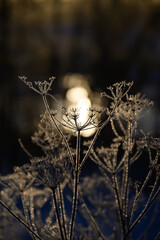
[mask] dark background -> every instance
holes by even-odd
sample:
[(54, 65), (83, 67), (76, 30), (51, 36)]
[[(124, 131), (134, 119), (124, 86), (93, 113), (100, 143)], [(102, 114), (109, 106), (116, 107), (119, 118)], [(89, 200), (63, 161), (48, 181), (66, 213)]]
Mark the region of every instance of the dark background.
[(135, 81), (133, 92), (140, 92), (144, 93), (155, 102), (155, 106), (151, 113), (150, 119), (148, 123), (154, 134), (158, 135), (160, 131), (159, 121), (160, 117), (159, 109), (160, 103), (159, 93), (160, 89), (160, 1), (156, 0), (74, 0), (1, 0), (0, 3), (0, 173), (5, 174), (12, 171), (14, 165), (22, 165), (28, 158), (18, 144), (18, 137), (22, 138), (27, 147), (30, 147), (30, 137), (36, 129), (36, 125), (40, 115), (44, 109), (40, 97), (27, 88), (18, 78), (19, 75), (26, 75), (30, 81), (47, 79), (51, 76), (56, 76), (56, 80), (53, 87), (54, 93), (64, 96), (65, 90), (62, 84), (62, 80), (65, 75), (69, 73), (81, 74), (89, 79), (90, 86), (93, 91), (103, 92), (107, 86), (115, 82), (124, 80), (129, 81)]
[[(23, 84), (18, 78), (19, 75), (26, 75), (30, 81), (47, 79), (51, 76), (56, 76), (56, 80), (53, 86), (54, 93), (58, 94), (65, 98), (65, 87), (62, 80), (66, 74), (70, 73), (79, 74), (89, 79), (90, 88), (94, 92), (103, 92), (107, 86), (115, 82), (124, 80), (129, 81), (134, 81), (133, 92), (141, 92), (154, 101), (155, 105), (149, 117), (142, 123), (146, 131), (153, 130), (153, 136), (159, 136), (160, 132), (160, 0), (0, 0), (0, 174), (6, 174), (12, 172), (15, 165), (21, 165), (29, 160), (27, 156), (20, 147), (18, 143), (18, 138), (22, 139), (26, 147), (33, 151), (30, 137), (35, 131), (40, 114), (43, 113), (44, 109), (41, 98)], [(142, 166), (135, 169), (136, 174), (140, 175), (145, 172)], [(108, 140), (108, 134), (104, 135)], [(105, 142), (105, 138), (101, 140)]]

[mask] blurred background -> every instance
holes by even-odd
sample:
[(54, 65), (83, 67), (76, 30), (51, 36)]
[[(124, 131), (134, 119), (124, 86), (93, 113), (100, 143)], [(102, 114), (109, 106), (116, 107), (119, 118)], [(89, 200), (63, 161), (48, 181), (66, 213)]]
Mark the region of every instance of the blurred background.
[[(156, 103), (150, 113), (149, 117), (144, 119), (143, 124), (144, 131), (153, 131), (154, 136), (160, 135), (160, 0), (0, 0), (0, 174), (5, 174), (13, 172), (13, 166), (22, 164), (29, 161), (28, 157), (21, 148), (18, 142), (18, 138), (21, 138), (26, 147), (33, 153), (35, 150), (31, 143), (31, 137), (37, 128), (37, 124), (44, 109), (40, 95), (36, 94), (18, 79), (18, 76), (27, 76), (29, 81), (47, 80), (50, 76), (57, 76), (53, 86), (53, 91), (55, 95), (62, 103), (70, 104), (80, 104), (76, 102), (80, 91), (86, 99), (85, 103), (88, 107), (92, 104), (101, 104), (98, 92), (104, 92), (107, 86), (113, 83), (124, 80), (129, 81), (134, 81), (133, 93), (141, 92)], [(103, 134), (102, 141), (105, 145), (109, 138), (108, 132)], [(137, 167), (135, 172), (141, 176), (145, 169)]]
[(129, 81), (134, 81), (133, 92), (141, 92), (151, 99), (155, 102), (155, 106), (150, 115), (149, 120), (144, 121), (144, 126), (149, 132), (151, 129), (156, 136), (160, 133), (160, 110), (159, 112), (160, 101), (160, 0), (50, 0), (0, 0), (0, 173), (5, 174), (13, 171), (13, 165), (21, 165), (29, 159), (19, 146), (18, 138), (21, 138), (27, 147), (30, 147), (30, 137), (36, 129), (37, 123), (40, 119), (39, 115), (43, 113), (44, 109), (41, 98), (21, 82), (17, 77), (23, 75), (27, 76), (29, 81), (47, 80), (51, 76), (57, 76), (53, 86), (53, 91), (57, 98), (61, 95), (62, 101), (70, 98), (68, 91), (78, 86), (87, 89), (86, 95), (89, 99), (87, 104), (91, 105), (91, 101), (99, 103), (98, 92), (104, 92), (106, 87), (115, 82), (124, 80)]

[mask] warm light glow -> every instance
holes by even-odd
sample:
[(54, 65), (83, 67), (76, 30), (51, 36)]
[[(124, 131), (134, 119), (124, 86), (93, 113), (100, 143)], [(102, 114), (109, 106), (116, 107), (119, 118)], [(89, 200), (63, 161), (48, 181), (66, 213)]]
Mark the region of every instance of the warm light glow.
[(74, 87), (78, 87), (76, 86), (80, 87), (81, 86), (89, 91), (88, 80), (86, 76), (85, 75), (77, 74), (67, 74), (63, 77), (63, 81), (62, 81), (64, 88), (70, 89)]
[[(89, 117), (89, 113), (88, 111), (91, 106), (91, 102), (89, 98), (88, 97), (88, 91), (84, 88), (80, 86), (78, 87), (74, 87), (68, 90), (66, 94), (66, 97), (69, 102), (68, 110), (69, 109), (74, 108), (78, 108), (79, 112), (79, 118), (78, 120), (81, 125), (85, 124)], [(81, 132), (81, 135), (85, 137), (88, 137), (94, 134), (95, 130), (95, 128), (91, 129), (85, 130)]]
[(77, 103), (78, 101), (79, 100), (83, 98), (87, 98), (88, 97), (88, 93), (86, 89), (82, 87), (76, 87), (69, 89), (66, 94), (66, 96), (67, 100), (68, 100), (73, 103)]
[(87, 122), (88, 116), (88, 110), (91, 106), (91, 102), (89, 98), (84, 98), (80, 99), (77, 103), (77, 107), (79, 110), (79, 115), (80, 113), (79, 119), (79, 123), (80, 121), (81, 125), (85, 124), (86, 120)]

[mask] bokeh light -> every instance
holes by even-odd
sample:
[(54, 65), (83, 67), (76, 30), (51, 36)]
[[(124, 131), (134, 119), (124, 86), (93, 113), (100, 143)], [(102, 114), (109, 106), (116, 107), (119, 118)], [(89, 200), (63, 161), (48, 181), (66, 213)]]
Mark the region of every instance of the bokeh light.
[(82, 87), (75, 87), (70, 89), (67, 91), (66, 97), (69, 101), (74, 102), (76, 103), (78, 99), (85, 98), (83, 99), (88, 98), (88, 93), (86, 89)]
[[(66, 93), (66, 97), (67, 107), (69, 111), (72, 108), (77, 108), (79, 112), (79, 118), (78, 120), (81, 125), (85, 124), (87, 121), (89, 117), (89, 109), (91, 106), (91, 101), (89, 97), (89, 91), (90, 93), (89, 87), (87, 83), (82, 76), (76, 75), (74, 75), (74, 79), (72, 74), (70, 81), (68, 81), (69, 85), (67, 86), (73, 86), (73, 87), (69, 88)], [(95, 128), (90, 128), (92, 129), (85, 130), (81, 132), (81, 135), (84, 137), (89, 137), (95, 133)], [(75, 86), (75, 83), (79, 84), (77, 85), (79, 86)]]

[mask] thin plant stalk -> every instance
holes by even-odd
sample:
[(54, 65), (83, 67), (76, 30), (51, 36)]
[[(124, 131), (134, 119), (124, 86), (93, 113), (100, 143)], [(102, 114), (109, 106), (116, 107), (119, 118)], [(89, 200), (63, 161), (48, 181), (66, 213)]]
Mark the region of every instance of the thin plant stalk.
[(30, 232), (37, 238), (40, 240), (43, 240), (40, 236), (35, 233), (25, 222), (21, 219), (12, 211), (0, 200), (0, 204), (15, 218)]
[[(127, 219), (128, 215), (127, 210), (128, 206), (128, 202), (129, 186), (129, 168), (130, 160), (130, 156), (129, 151), (127, 155), (126, 162), (124, 164), (124, 183), (123, 188), (122, 203), (122, 208), (123, 216), (125, 223), (125, 228), (128, 228), (127, 227)], [(125, 231), (126, 233), (127, 229)]]
[(126, 153), (127, 151), (126, 161), (124, 163), (124, 183), (122, 185), (122, 192), (123, 190), (122, 199), (122, 207), (123, 213), (125, 224), (126, 231), (128, 231), (128, 209), (129, 187), (129, 179), (130, 163), (130, 154), (132, 146), (132, 122), (129, 121), (128, 124), (128, 133), (127, 146)]
[[(152, 168), (148, 173), (139, 191), (136, 195), (134, 199), (133, 205), (132, 208), (130, 220), (130, 224), (131, 224), (135, 210), (136, 210), (136, 207), (137, 201), (142, 192), (146, 186), (152, 174), (153, 170)], [(157, 175), (157, 177), (153, 187), (147, 203), (149, 202), (153, 194), (155, 188), (159, 178)], [(159, 155), (159, 153), (157, 153), (155, 159), (155, 163), (157, 163)], [(150, 162), (151, 160), (150, 150), (149, 152)]]
[(116, 174), (113, 174), (112, 178), (113, 182), (113, 186), (115, 194), (115, 198), (117, 206), (118, 214), (119, 215), (122, 228), (123, 236), (124, 237), (126, 233), (125, 227), (125, 223), (124, 221), (122, 208), (120, 199), (119, 188), (118, 186)]
[(119, 100), (119, 101), (116, 102), (114, 108), (113, 107), (112, 111), (104, 123), (98, 128), (97, 127), (97, 132), (96, 132), (90, 145), (87, 152), (86, 153), (79, 167), (81, 169), (83, 165), (88, 157), (92, 149), (92, 148), (94, 145), (97, 139), (100, 134), (100, 133), (104, 127), (108, 124), (117, 106), (118, 106), (120, 99)]
[(146, 212), (147, 212), (152, 205), (155, 201), (155, 200), (157, 197), (160, 191), (160, 187), (159, 187), (154, 195), (150, 201), (145, 207), (141, 213), (134, 222), (131, 226), (126, 234), (123, 239), (124, 240), (126, 240), (129, 234), (141, 220)]
[[(23, 191), (21, 194), (22, 204), (24, 212), (25, 218), (29, 227), (30, 227), (31, 230), (32, 228), (32, 227), (29, 217), (28, 210), (25, 204), (24, 193)], [(35, 236), (31, 233), (31, 235), (33, 239), (34, 240), (35, 240)]]
[(67, 227), (65, 221), (66, 214), (65, 213), (64, 201), (61, 187), (59, 184), (58, 188), (60, 203), (61, 209), (61, 213), (62, 225), (64, 233), (65, 239), (67, 240), (68, 239), (67, 232)]
[(152, 174), (152, 170), (150, 170), (147, 175), (144, 181), (142, 186), (141, 187), (139, 191), (136, 195), (133, 202), (132, 211), (131, 209), (130, 224), (131, 224), (133, 217), (135, 212), (138, 199), (146, 185)]
[(90, 154), (90, 159), (95, 163), (98, 165), (100, 171), (105, 178), (107, 183), (109, 183), (109, 185), (113, 188), (110, 178), (108, 176), (105, 171), (106, 170), (106, 166), (103, 164), (102, 164), (100, 160), (94, 151), (92, 151), (93, 156), (91, 155)]
[(105, 240), (106, 239), (100, 229), (91, 213), (86, 204), (81, 194), (79, 197), (82, 207), (84, 207), (86, 211), (86, 212), (88, 215), (95, 228), (95, 229), (100, 237), (103, 239), (101, 240)]
[(37, 229), (35, 216), (34, 209), (34, 196), (30, 196), (30, 213), (31, 223), (33, 230), (37, 233), (38, 233)]
[(68, 143), (63, 133), (59, 127), (58, 126), (56, 122), (55, 118), (51, 113), (50, 108), (49, 106), (45, 95), (41, 96), (43, 97), (43, 101), (46, 109), (51, 118), (51, 119), (53, 123), (57, 129), (62, 138), (63, 139), (67, 149), (72, 165), (74, 162), (73, 157)]
[(63, 240), (65, 240), (63, 233), (62, 226), (61, 222), (60, 217), (58, 206), (56, 195), (55, 190), (54, 188), (52, 191), (52, 194), (54, 202), (56, 214), (57, 223), (59, 227), (61, 238)]
[(78, 193), (79, 177), (79, 170), (80, 154), (80, 131), (78, 131), (77, 136), (76, 154), (75, 170), (74, 175), (74, 187), (73, 185), (74, 190), (73, 197), (72, 212), (70, 225), (69, 238), (71, 240), (72, 240), (73, 236), (73, 232), (75, 223), (76, 213), (78, 201)]

